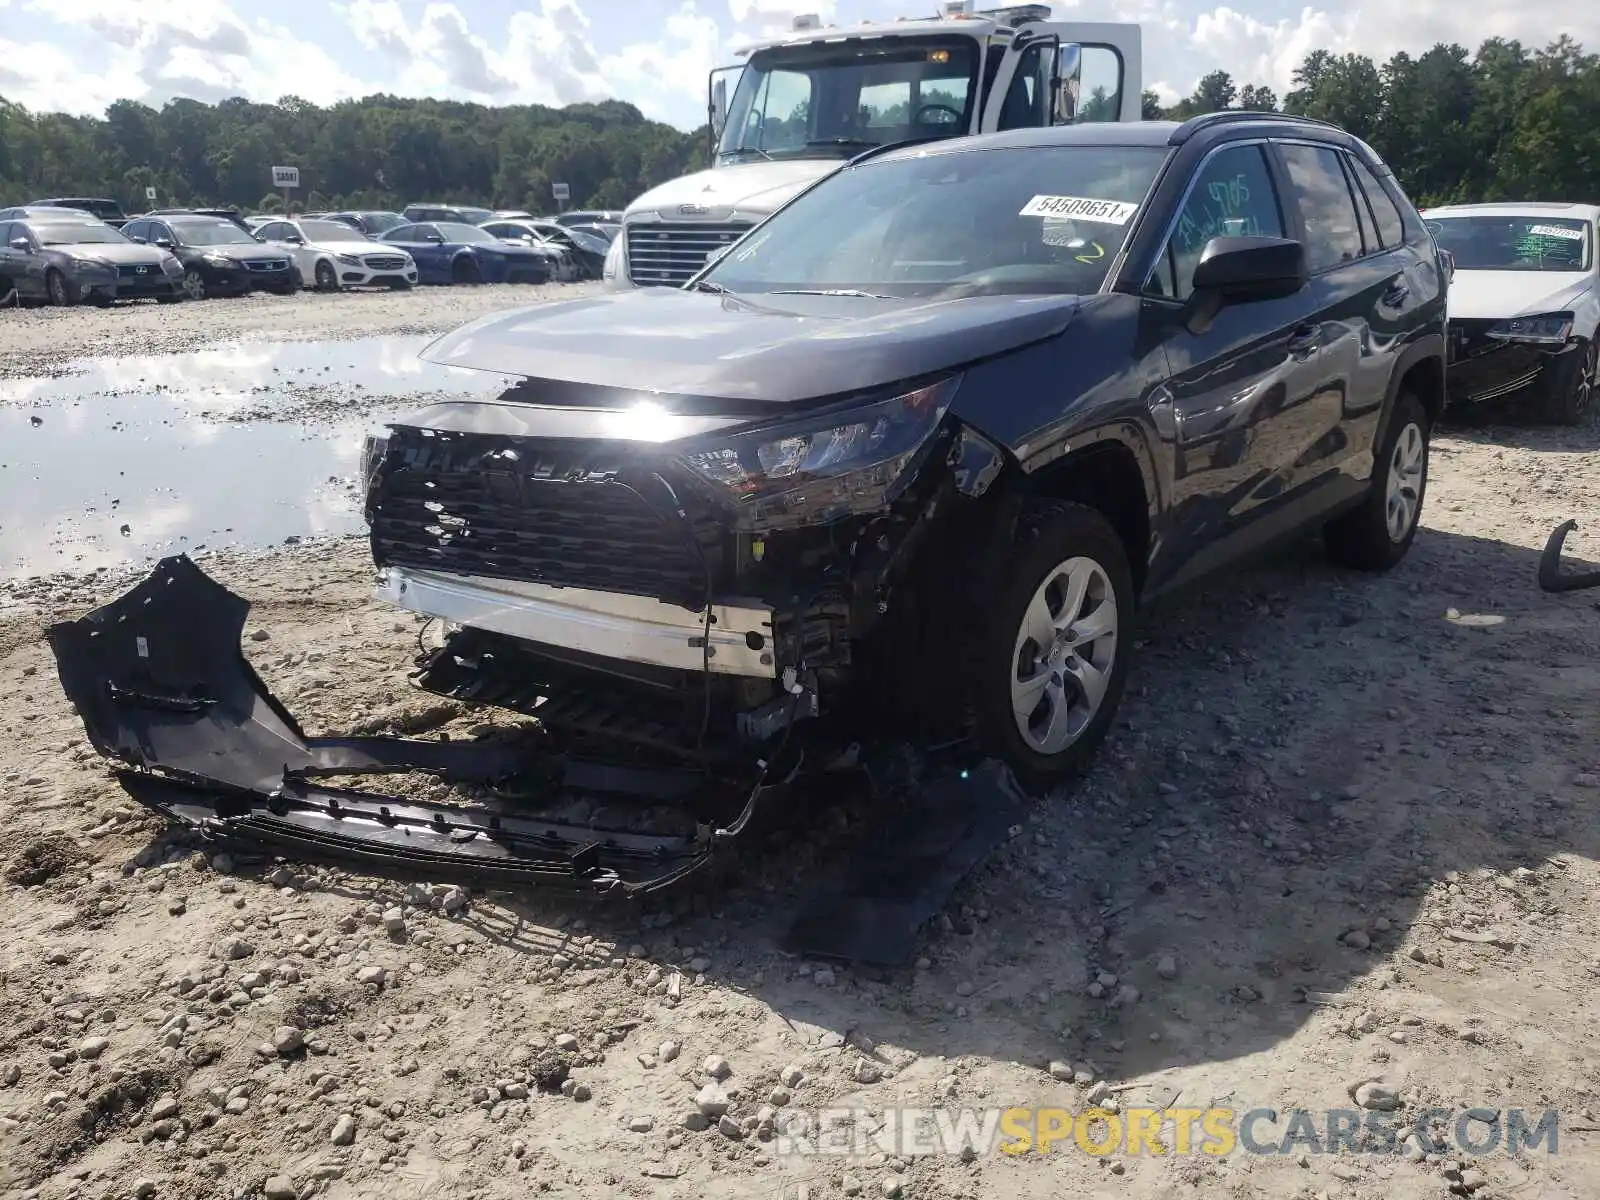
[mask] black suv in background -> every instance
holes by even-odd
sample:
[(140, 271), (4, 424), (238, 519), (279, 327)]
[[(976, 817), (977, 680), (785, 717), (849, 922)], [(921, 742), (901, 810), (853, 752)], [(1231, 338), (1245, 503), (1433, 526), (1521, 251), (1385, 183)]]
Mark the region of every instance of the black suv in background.
[(30, 201), (28, 207), (60, 207), (77, 209), (86, 212), (114, 228), (121, 228), (129, 219), (118, 201), (108, 198), (84, 197), (59, 197)]
[(183, 289), (190, 299), (203, 299), (209, 296), (246, 294), (261, 289), (284, 295), (296, 295), (303, 285), (302, 274), (283, 249), (264, 245), (246, 230), (226, 219), (190, 214), (168, 216), (134, 218), (122, 231), (133, 243), (146, 243), (169, 250), (184, 267)]

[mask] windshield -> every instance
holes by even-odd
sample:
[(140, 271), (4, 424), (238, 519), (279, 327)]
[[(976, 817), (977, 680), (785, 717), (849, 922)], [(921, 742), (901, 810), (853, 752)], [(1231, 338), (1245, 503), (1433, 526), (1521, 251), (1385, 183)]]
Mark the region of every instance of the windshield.
[(496, 240), (492, 234), (477, 226), (451, 222), (436, 223), (435, 227), (447, 242), (460, 243), (482, 243)]
[(706, 279), (732, 292), (839, 291), (898, 296), (925, 296), (954, 291), (964, 295), (1015, 293), (1084, 294), (1098, 291), (1167, 153), (1166, 148), (1099, 146), (995, 149), (875, 160), (842, 169), (779, 211), (711, 268)]
[(340, 222), (328, 220), (302, 220), (299, 225), (305, 239), (311, 243), (368, 240), (360, 232)]
[(193, 246), (240, 244), (255, 244), (255, 239), (246, 231), (228, 221), (217, 220), (209, 222), (173, 223), (172, 228), (178, 239), (185, 244)]
[(366, 212), (358, 215), (370, 233), (377, 234), (383, 233), (407, 223), (405, 218), (399, 214), (391, 212)]
[(1475, 215), (1427, 218), (1425, 222), (1439, 247), (1453, 254), (1458, 270), (1577, 272), (1591, 270), (1594, 263), (1593, 229), (1585, 220), (1527, 215), (1505, 216)]
[(57, 245), (112, 243), (126, 243), (127, 239), (117, 230), (99, 223), (91, 224), (86, 222), (82, 224), (35, 224), (31, 226), (39, 243), (46, 246)]
[(963, 134), (970, 128), (970, 108), (975, 91), (977, 44), (967, 36), (919, 39), (898, 38), (847, 45), (788, 46), (755, 53), (738, 80), (719, 147), (720, 159), (851, 156), (871, 146), (902, 140)]
[(475, 225), (480, 225), (484, 222), (490, 220), (494, 217), (494, 213), (490, 210), (478, 208), (459, 208), (455, 210), (468, 222)]

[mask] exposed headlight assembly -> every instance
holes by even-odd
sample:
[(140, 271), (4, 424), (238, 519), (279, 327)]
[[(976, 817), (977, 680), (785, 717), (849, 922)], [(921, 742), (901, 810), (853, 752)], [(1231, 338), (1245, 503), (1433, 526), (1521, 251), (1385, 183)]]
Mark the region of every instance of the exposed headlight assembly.
[(809, 523), (883, 506), (895, 498), (939, 426), (961, 380), (954, 376), (895, 397), (776, 426), (733, 435), (684, 449), (680, 460), (698, 475), (730, 492), (740, 504), (741, 516), (751, 521), (770, 521), (791, 513)]
[(1564, 345), (1572, 333), (1574, 315), (1571, 311), (1518, 317), (1498, 322), (1487, 331), (1487, 336), (1502, 340), (1535, 344)]

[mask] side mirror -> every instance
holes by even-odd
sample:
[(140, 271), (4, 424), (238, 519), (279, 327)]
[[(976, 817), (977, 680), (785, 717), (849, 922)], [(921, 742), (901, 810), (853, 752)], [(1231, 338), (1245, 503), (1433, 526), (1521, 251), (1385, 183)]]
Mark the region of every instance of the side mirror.
[(289, 234), (284, 237), (284, 242), (291, 245), (305, 245), (305, 241), (303, 237), (297, 234)]
[(1227, 302), (1244, 302), (1282, 298), (1295, 294), (1307, 285), (1309, 276), (1303, 244), (1292, 239), (1258, 236), (1221, 236), (1212, 238), (1204, 247), (1193, 277), (1193, 290), (1213, 292)]
[(1054, 111), (1051, 115), (1051, 122), (1055, 124), (1071, 124), (1076, 120), (1081, 89), (1082, 57), (1081, 48), (1078, 44), (1067, 43), (1059, 45), (1056, 50), (1054, 70), (1051, 81), (1053, 91), (1052, 100)]
[(25, 237), (17, 237), (11, 239), (9, 243), (11, 248), (20, 251), (28, 251), (31, 247), (29, 240)]
[(173, 243), (171, 239), (163, 237), (159, 237), (154, 240), (155, 245), (164, 249), (169, 249), (173, 248)]

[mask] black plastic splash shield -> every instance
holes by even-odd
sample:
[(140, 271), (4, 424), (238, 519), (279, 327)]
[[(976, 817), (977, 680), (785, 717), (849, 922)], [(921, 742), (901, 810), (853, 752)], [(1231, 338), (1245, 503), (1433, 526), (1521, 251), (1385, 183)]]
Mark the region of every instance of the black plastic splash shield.
[(1539, 564), (1538, 579), (1541, 590), (1552, 593), (1600, 587), (1600, 570), (1577, 573), (1565, 573), (1562, 568), (1561, 556), (1565, 540), (1568, 534), (1577, 528), (1577, 521), (1569, 520), (1556, 528), (1548, 539)]
[[(136, 800), (172, 821), (214, 837), (288, 855), (356, 864), (390, 873), (460, 881), (475, 885), (560, 884), (587, 890), (648, 891), (667, 886), (706, 865), (716, 838), (712, 826), (694, 818), (698, 792), (711, 785), (701, 773), (575, 760), (514, 745), (372, 737), (309, 738), (265, 686), (242, 652), (241, 637), (249, 603), (208, 577), (186, 555), (165, 559), (131, 592), (78, 620), (57, 624), (47, 631), (63, 688), (99, 753), (124, 763), (123, 784)], [(473, 809), (324, 786), (318, 779), (413, 771), (461, 782), (539, 784), (545, 803), (578, 802), (667, 811), (669, 833), (550, 820), (520, 801)]]
[(788, 932), (786, 949), (795, 953), (885, 967), (902, 966), (911, 958), (921, 926), (944, 908), (955, 888), (1001, 844), (1023, 817), (1025, 802), (998, 763), (988, 762), (967, 770), (947, 765), (907, 793), (914, 812), (896, 810), (885, 813), (881, 825), (862, 838), (841, 884), (825, 885), (802, 910)]

